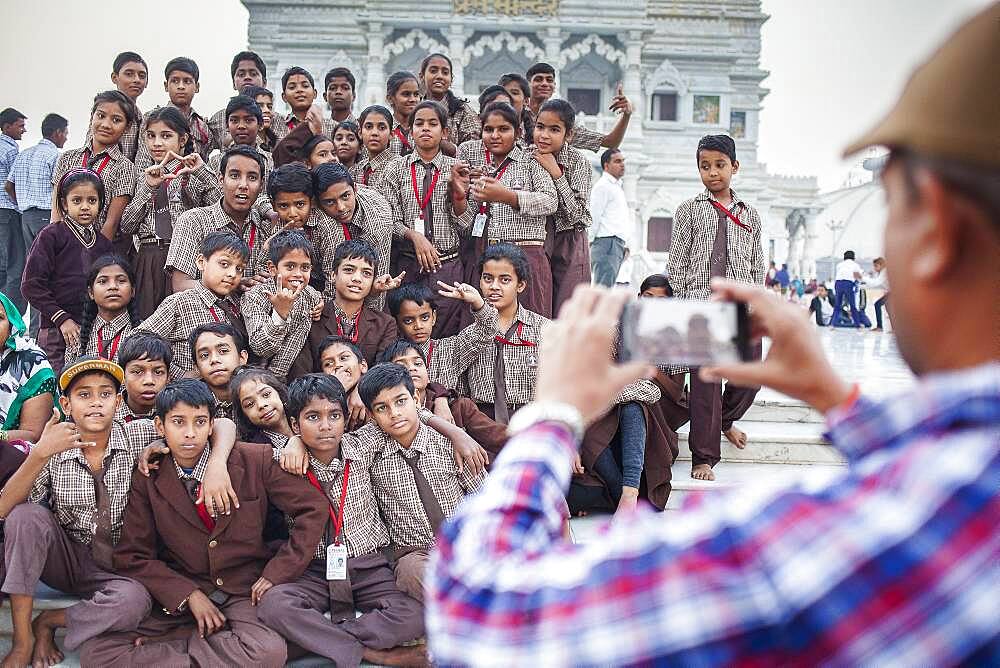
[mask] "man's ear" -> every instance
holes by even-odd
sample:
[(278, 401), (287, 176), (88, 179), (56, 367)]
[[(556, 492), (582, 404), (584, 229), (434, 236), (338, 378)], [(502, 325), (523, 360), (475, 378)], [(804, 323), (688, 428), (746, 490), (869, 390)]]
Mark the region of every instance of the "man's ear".
[(165, 437), (163, 423), (159, 415), (155, 415), (153, 419), (154, 423), (157, 433), (160, 437)]
[(245, 350), (241, 350), (239, 354), (241, 366), (247, 364), (248, 358), (248, 352)]
[(271, 277), (277, 276), (277, 271), (275, 266), (272, 261), (268, 260), (266, 266), (268, 272)]
[(527, 286), (527, 282), (519, 280), (516, 289), (518, 294), (523, 293)]
[(169, 93), (168, 85), (168, 81), (165, 80), (163, 85), (164, 89), (164, 91)]
[(361, 369), (362, 373), (362, 374), (367, 373), (368, 369), (368, 364), (366, 360), (362, 359), (359, 364), (359, 368)]
[(112, 72), (111, 75), (111, 82), (117, 86), (119, 77), (117, 72)]
[(911, 264), (911, 270), (918, 279), (930, 282), (940, 281), (957, 266), (961, 259), (962, 236), (966, 221), (971, 212), (964, 205), (964, 201), (954, 195), (940, 179), (927, 170), (920, 168), (915, 175), (919, 211), (909, 223), (912, 233), (919, 236), (919, 247)]
[(59, 404), (62, 411), (64, 415), (68, 418), (70, 417), (70, 413), (69, 409), (70, 405), (70, 401), (67, 395), (64, 394), (59, 397)]
[(196, 94), (200, 92), (200, 83), (196, 81), (194, 89), (194, 93)]

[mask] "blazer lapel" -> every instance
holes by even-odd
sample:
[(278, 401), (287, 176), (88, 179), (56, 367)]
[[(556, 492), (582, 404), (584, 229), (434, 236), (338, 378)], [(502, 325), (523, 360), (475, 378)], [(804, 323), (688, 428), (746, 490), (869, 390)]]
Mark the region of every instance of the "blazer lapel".
[[(244, 487), (243, 482), (245, 471), (241, 462), (236, 458), (230, 456), (228, 468), (232, 487), (239, 494)], [(216, 523), (211, 535), (212, 538), (217, 537), (227, 529), (238, 511), (234, 509), (229, 515), (221, 515), (215, 518)]]
[(166, 457), (161, 462), (161, 469), (156, 478), (156, 488), (166, 501), (176, 510), (178, 514), (203, 533), (208, 534), (207, 530), (197, 513), (195, 506), (183, 484), (179, 481), (172, 458)]

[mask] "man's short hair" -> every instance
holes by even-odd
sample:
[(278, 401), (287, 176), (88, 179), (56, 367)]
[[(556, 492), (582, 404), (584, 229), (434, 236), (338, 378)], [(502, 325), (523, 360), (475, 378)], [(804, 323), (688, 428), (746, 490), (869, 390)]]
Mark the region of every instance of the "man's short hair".
[(185, 57), (177, 57), (169, 60), (164, 69), (164, 75), (165, 79), (169, 79), (171, 72), (178, 71), (191, 75), (197, 84), (200, 80), (200, 71), (198, 66), (193, 59)]
[(148, 71), (148, 66), (146, 62), (138, 53), (130, 51), (126, 51), (118, 54), (113, 61), (113, 73), (118, 74), (125, 65), (131, 62), (139, 63)]
[(853, 250), (849, 250), (844, 252), (843, 256), (844, 260), (854, 260), (855, 258), (855, 254)]
[(296, 66), (288, 68), (282, 76), (282, 91), (284, 91), (287, 86), (287, 82), (292, 76), (299, 75), (305, 76), (313, 88), (315, 88), (315, 83), (312, 74), (302, 67)]
[(239, 256), (245, 264), (249, 257), (249, 248), (245, 240), (231, 231), (225, 230), (219, 230), (208, 234), (203, 238), (199, 248), (199, 253), (207, 260), (216, 253), (222, 251), (227, 251)]
[(173, 360), (173, 353), (171, 344), (160, 335), (146, 332), (137, 332), (127, 337), (123, 342), (118, 354), (118, 362), (123, 369), (130, 363), (137, 360), (156, 361), (162, 361), (168, 368)]
[(211, 333), (221, 337), (231, 337), (238, 352), (249, 352), (246, 342), (241, 334), (231, 324), (220, 322), (214, 322), (201, 325), (195, 328), (190, 334), (188, 338), (188, 342), (192, 359), (196, 359), (196, 347), (198, 339), (204, 334)]
[(264, 81), (267, 79), (267, 70), (266, 65), (259, 55), (252, 51), (241, 51), (234, 56), (231, 62), (231, 78), (234, 77), (239, 67), (239, 62), (248, 60), (252, 61), (260, 72)]
[(402, 305), (406, 301), (412, 301), (418, 305), (428, 304), (433, 312), (437, 308), (436, 295), (427, 285), (419, 283), (406, 284), (394, 289), (389, 292), (386, 299), (387, 307), (390, 313), (394, 318), (398, 316)]
[(9, 125), (14, 123), (21, 119), (26, 119), (27, 116), (13, 108), (9, 107), (0, 112), (0, 127)]
[(731, 162), (736, 163), (736, 148), (735, 141), (728, 135), (721, 134), (719, 135), (706, 135), (699, 141), (696, 153), (696, 161), (700, 159), (700, 152), (703, 150), (712, 150), (720, 152), (728, 156)]
[(351, 70), (345, 67), (335, 67), (326, 73), (324, 80), (324, 91), (328, 88), (332, 79), (340, 77), (346, 79), (350, 85), (353, 94), (356, 88), (356, 80)]
[(49, 113), (44, 118), (41, 125), (41, 131), (42, 137), (48, 139), (52, 137), (55, 133), (68, 127), (68, 120), (60, 115), (55, 113)]
[(538, 62), (529, 67), (526, 73), (526, 78), (530, 81), (535, 74), (549, 74), (555, 76), (555, 70), (553, 66), (544, 62)]
[(232, 97), (227, 104), (225, 113), (227, 122), (230, 115), (236, 111), (242, 110), (254, 116), (257, 120), (259, 124), (263, 124), (263, 114), (259, 106), (254, 99), (255, 98), (241, 94)]
[(613, 157), (616, 154), (622, 152), (616, 148), (609, 148), (603, 152), (600, 159), (600, 163), (603, 170)]
[(310, 373), (296, 379), (288, 386), (288, 399), (286, 409), (286, 416), (297, 420), (309, 401), (315, 398), (322, 398), (339, 405), (346, 415), (348, 407), (345, 389), (339, 379), (325, 373)]
[[(220, 172), (224, 177), (229, 160), (235, 156), (241, 156), (249, 158), (255, 161), (259, 167), (261, 180), (263, 179), (265, 168), (264, 159), (256, 148), (248, 145), (234, 145), (227, 150), (222, 156), (220, 163)], [(254, 106), (257, 107), (257, 111), (261, 112), (255, 102)]]

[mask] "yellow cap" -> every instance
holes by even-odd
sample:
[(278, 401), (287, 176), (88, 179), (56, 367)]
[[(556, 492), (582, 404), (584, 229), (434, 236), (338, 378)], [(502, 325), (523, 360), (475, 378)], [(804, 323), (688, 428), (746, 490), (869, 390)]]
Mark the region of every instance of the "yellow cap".
[(122, 368), (117, 364), (111, 361), (96, 357), (90, 356), (86, 356), (80, 358), (70, 366), (64, 369), (59, 378), (59, 385), (61, 390), (65, 391), (74, 378), (83, 373), (91, 371), (103, 371), (115, 378), (120, 388), (124, 381), (124, 373)]
[(965, 24), (934, 53), (932, 57), (914, 72), (896, 104), (886, 117), (871, 130), (849, 145), (844, 152), (845, 157), (873, 145), (908, 149), (925, 156), (952, 159), (960, 162), (996, 166), (1000, 165), (1000, 3), (995, 3)]

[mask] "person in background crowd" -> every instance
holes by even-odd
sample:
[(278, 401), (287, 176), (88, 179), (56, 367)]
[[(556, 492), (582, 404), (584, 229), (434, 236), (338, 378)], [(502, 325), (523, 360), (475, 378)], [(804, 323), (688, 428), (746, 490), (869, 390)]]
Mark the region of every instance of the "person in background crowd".
[(842, 309), (845, 304), (849, 306), (851, 314), (853, 327), (861, 327), (860, 314), (856, 304), (855, 293), (855, 285), (863, 276), (862, 269), (855, 259), (855, 254), (853, 250), (844, 251), (843, 260), (836, 265), (834, 289), (835, 297), (834, 314), (831, 320), (831, 326), (838, 326)]
[(591, 235), (593, 239), (590, 245), (590, 260), (594, 283), (598, 285), (614, 286), (634, 228), (632, 216), (624, 191), (622, 181), (625, 171), (625, 156), (617, 149), (608, 149), (601, 156), (602, 175), (594, 185), (590, 195), (589, 206), (593, 221)]
[(0, 191), (0, 289), (14, 296), (16, 301), (21, 299), (19, 288), (12, 289), (7, 285), (14, 280), (13, 274), (17, 273), (16, 281), (20, 281), (19, 267), (23, 271), (21, 216), (15, 196), (7, 185), (12, 168), (19, 151), (18, 143), (26, 129), (26, 116), (13, 108), (6, 108), (0, 114), (0, 181), (4, 186)]
[(52, 412), (56, 390), (55, 375), (43, 351), (27, 334), (27, 329), (18, 309), (5, 294), (0, 293), (0, 384), (0, 441), (23, 440), (36, 444)]
[(775, 282), (780, 286), (781, 294), (786, 296), (790, 282), (790, 277), (787, 264), (782, 263), (781, 267), (775, 274)]
[(834, 303), (825, 285), (819, 285), (815, 295), (810, 302), (809, 311), (813, 317), (817, 326), (829, 326), (834, 312)]
[(867, 288), (876, 289), (882, 289), (884, 292), (882, 296), (874, 302), (874, 306), (876, 317), (876, 326), (871, 330), (880, 332), (883, 331), (883, 320), (882, 309), (885, 308), (888, 315), (888, 305), (887, 303), (890, 292), (885, 260), (884, 258), (878, 257), (873, 262), (875, 272), (873, 277), (865, 280), (864, 284)]

